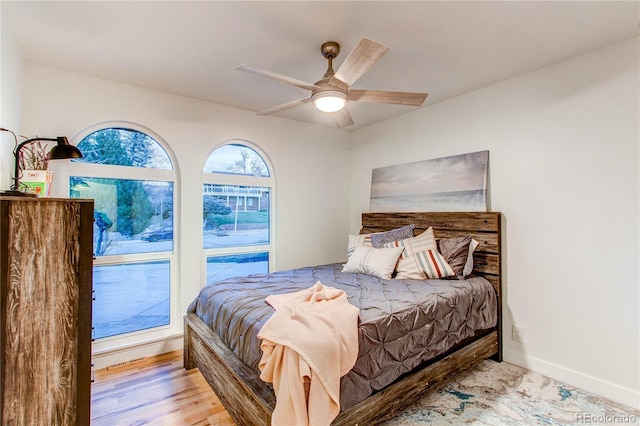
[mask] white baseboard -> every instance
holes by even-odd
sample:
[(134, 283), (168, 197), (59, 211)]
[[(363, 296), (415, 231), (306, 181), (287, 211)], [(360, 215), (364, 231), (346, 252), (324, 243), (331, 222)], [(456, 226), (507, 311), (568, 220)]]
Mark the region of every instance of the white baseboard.
[(183, 348), (183, 334), (177, 334), (172, 336), (145, 341), (134, 344), (98, 351), (94, 351), (92, 358), (92, 362), (96, 370), (116, 365), (151, 356), (159, 355), (177, 350)]
[(640, 409), (640, 391), (623, 387), (594, 377), (529, 356), (520, 353), (506, 348), (503, 348), (503, 359), (507, 362), (565, 383), (614, 401), (636, 409)]

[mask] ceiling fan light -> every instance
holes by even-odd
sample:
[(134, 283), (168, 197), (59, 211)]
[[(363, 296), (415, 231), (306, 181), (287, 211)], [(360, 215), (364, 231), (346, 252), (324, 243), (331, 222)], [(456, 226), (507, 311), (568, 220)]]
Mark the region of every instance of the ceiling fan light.
[(347, 103), (347, 99), (346, 94), (338, 91), (322, 91), (324, 92), (319, 92), (313, 95), (312, 99), (314, 104), (317, 109), (321, 111), (330, 113), (339, 111), (345, 107)]

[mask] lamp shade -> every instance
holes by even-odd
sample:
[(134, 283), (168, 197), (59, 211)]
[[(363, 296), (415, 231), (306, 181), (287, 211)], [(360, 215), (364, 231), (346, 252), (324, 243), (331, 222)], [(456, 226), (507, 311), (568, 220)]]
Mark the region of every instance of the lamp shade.
[(48, 154), (48, 158), (52, 160), (63, 159), (78, 158), (82, 158), (83, 156), (81, 152), (76, 146), (70, 145), (66, 137), (60, 137), (56, 138), (57, 144), (52, 148)]

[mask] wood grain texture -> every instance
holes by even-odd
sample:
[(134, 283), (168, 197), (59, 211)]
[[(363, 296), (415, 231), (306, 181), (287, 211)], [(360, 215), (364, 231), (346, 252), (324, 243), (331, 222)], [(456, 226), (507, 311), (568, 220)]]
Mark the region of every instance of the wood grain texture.
[(89, 414), (91, 363), (91, 290), (93, 202), (50, 199), (19, 199), (3, 197), (0, 201), (2, 207), (1, 266), (2, 334), (1, 339), (1, 424), (32, 425), (54, 424), (75, 425), (89, 425)]
[(197, 367), (202, 374), (212, 386), (213, 390), (237, 423), (243, 425), (271, 424), (271, 413), (275, 407), (276, 400), (273, 391), (259, 378), (257, 374), (239, 359), (229, 350), (215, 333), (207, 327), (195, 314), (185, 315), (185, 332), (190, 340), (189, 349), (189, 358), (194, 359)]
[(348, 86), (352, 85), (378, 61), (390, 48), (367, 38), (363, 37), (344, 60), (335, 74), (328, 84), (334, 84), (335, 79), (339, 80)]
[(434, 231), (443, 230), (451, 230), (473, 232), (495, 232), (499, 229), (500, 213), (496, 212), (409, 212), (387, 213), (373, 213), (362, 213), (362, 228), (370, 228), (391, 229), (412, 223), (416, 225), (416, 229), (426, 229), (433, 226)]
[(113, 368), (107, 368), (96, 371), (96, 379), (92, 387), (91, 426), (117, 426), (142, 425), (187, 426), (202, 425), (231, 426), (235, 424), (198, 370), (185, 371), (182, 367), (183, 361), (181, 351), (177, 351), (135, 361)]
[(266, 70), (258, 67), (247, 64), (243, 64), (234, 68), (237, 70), (249, 73), (258, 76), (267, 78), (287, 84), (300, 88), (308, 90), (317, 90), (322, 88), (315, 85), (304, 81), (281, 74), (271, 71)]
[(435, 238), (446, 238), (470, 236), (480, 243), (474, 253), (474, 274), (483, 276), (493, 284), (496, 291), (500, 297), (501, 285), (501, 213), (497, 212), (410, 212), (408, 213), (363, 213), (361, 234), (381, 232), (411, 224), (415, 224), (415, 235), (420, 234), (430, 227), (433, 228)]
[[(474, 259), (478, 274), (484, 276), (495, 286), (498, 297), (498, 312), (499, 324), (491, 333), (480, 335), (425, 366), (352, 407), (341, 412), (332, 424), (341, 425), (376, 425), (392, 417), (413, 404), (430, 392), (441, 386), (461, 371), (491, 357), (501, 361), (501, 302), (500, 298), (501, 274), (501, 221), (500, 213), (465, 212), (461, 213), (364, 213), (362, 220), (363, 227), (361, 233), (379, 232), (414, 223), (418, 234), (431, 226), (437, 238), (474, 235), (481, 244)], [(196, 315), (186, 315), (185, 320), (185, 368), (199, 367), (209, 384), (229, 410), (230, 414), (239, 425), (262, 425), (269, 424), (270, 413), (275, 406), (275, 398), (271, 389), (259, 379), (258, 374), (247, 368)]]
[(348, 109), (346, 107), (334, 113), (335, 120), (336, 126), (340, 128), (346, 127), (354, 124), (353, 119)]
[(351, 89), (349, 92), (349, 101), (367, 102), (371, 102), (393, 104), (415, 106), (421, 106), (429, 95), (425, 93), (411, 92), (384, 91), (380, 90), (361, 90)]

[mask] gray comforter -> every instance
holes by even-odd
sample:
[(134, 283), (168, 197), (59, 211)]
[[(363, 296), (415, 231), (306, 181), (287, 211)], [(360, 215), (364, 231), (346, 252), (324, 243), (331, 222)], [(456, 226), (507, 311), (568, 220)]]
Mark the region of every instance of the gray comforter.
[(476, 332), (494, 327), (497, 323), (496, 295), (490, 283), (481, 277), (469, 277), (463, 280), (387, 280), (361, 274), (341, 273), (342, 264), (330, 264), (220, 281), (206, 286), (188, 308), (188, 313), (195, 313), (219, 336), (236, 355), (257, 372), (261, 353), (257, 333), (274, 311), (264, 300), (268, 295), (286, 293), (306, 289), (319, 280), (325, 285), (342, 289), (346, 292), (349, 302), (359, 308), (359, 354), (355, 367), (341, 379), (341, 408), (346, 409), (396, 380), (401, 375), (410, 371), (425, 361), (442, 354)]

